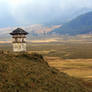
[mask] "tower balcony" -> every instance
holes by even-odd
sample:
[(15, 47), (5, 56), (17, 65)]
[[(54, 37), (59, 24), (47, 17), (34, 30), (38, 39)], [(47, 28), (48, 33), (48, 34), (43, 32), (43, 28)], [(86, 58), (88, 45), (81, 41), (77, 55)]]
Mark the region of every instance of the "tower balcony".
[(26, 36), (24, 35), (13, 35), (12, 39), (13, 38), (26, 38)]
[(26, 43), (26, 41), (14, 41), (11, 43)]

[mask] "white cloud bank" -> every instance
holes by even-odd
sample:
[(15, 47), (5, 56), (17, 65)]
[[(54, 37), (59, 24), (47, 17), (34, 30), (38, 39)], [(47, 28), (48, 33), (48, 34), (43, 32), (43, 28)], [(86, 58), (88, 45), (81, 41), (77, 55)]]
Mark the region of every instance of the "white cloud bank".
[(40, 23), (47, 22), (47, 21), (55, 19), (56, 18), (57, 20), (59, 16), (60, 17), (62, 18), (61, 20), (63, 19), (63, 15), (65, 18), (70, 15), (76, 11), (77, 11), (83, 8), (87, 8), (92, 9), (92, 0), (0, 0), (0, 19), (5, 18), (6, 18), (7, 15), (12, 16), (10, 17), (14, 18), (15, 21), (20, 24), (25, 24)]

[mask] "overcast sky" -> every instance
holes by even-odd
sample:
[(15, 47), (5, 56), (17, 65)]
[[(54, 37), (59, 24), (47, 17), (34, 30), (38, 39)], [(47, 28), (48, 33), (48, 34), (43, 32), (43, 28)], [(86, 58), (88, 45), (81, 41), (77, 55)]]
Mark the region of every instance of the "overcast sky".
[(62, 21), (64, 19), (62, 18), (67, 18), (67, 17), (72, 15), (73, 14), (74, 14), (82, 9), (92, 9), (92, 0), (0, 0), (0, 25), (4, 25), (0, 27), (7, 26), (12, 26), (13, 22), (15, 24), (21, 25), (30, 24), (35, 24), (42, 23), (50, 21), (53, 21), (55, 19), (61, 18)]

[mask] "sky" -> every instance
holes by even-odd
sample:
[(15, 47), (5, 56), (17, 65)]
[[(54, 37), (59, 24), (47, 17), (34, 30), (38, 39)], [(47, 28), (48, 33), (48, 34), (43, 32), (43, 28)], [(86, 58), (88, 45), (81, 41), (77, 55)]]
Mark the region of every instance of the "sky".
[(42, 24), (50, 22), (67, 21), (71, 20), (71, 19), (77, 15), (82, 13), (83, 12), (89, 12), (87, 11), (92, 10), (92, 0), (0, 0), (0, 27), (5, 27), (21, 25), (39, 24)]

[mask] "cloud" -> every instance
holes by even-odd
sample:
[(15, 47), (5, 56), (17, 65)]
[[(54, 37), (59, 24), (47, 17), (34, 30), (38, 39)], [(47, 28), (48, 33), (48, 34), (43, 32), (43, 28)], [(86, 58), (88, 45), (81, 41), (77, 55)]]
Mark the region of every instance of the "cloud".
[(0, 0), (0, 20), (2, 17), (5, 18), (7, 17), (7, 15), (15, 20), (17, 24), (23, 25), (24, 24), (33, 24), (42, 23), (54, 20), (54, 19), (58, 19), (60, 16), (61, 20), (68, 18), (67, 17), (74, 15), (72, 14), (75, 13), (77, 11), (78, 11), (83, 8), (88, 8), (92, 9), (92, 0)]

